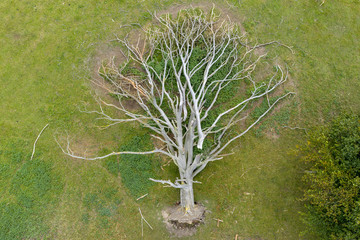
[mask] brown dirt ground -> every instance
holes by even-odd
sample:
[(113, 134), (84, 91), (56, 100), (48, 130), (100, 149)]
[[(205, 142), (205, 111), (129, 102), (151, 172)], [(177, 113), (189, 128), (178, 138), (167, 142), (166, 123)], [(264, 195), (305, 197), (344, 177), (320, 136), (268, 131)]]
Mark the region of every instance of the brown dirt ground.
[(204, 222), (205, 214), (206, 210), (204, 206), (199, 204), (195, 206), (192, 214), (190, 215), (184, 212), (183, 208), (179, 205), (172, 206), (167, 208), (162, 211), (162, 215), (167, 229), (173, 236), (181, 238), (182, 237), (191, 236), (195, 234), (198, 226)]

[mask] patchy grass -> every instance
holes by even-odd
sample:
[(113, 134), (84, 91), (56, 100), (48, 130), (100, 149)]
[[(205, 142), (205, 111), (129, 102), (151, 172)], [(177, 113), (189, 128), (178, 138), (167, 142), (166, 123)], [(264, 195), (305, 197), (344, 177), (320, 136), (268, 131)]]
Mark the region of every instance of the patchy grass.
[[(138, 134), (145, 134), (135, 124), (121, 125), (101, 131), (96, 128), (93, 115), (84, 114), (78, 111), (78, 106), (87, 101), (89, 108), (96, 108), (88, 78), (93, 74), (92, 63), (98, 49), (105, 45), (112, 46), (108, 41), (112, 39), (114, 33), (121, 33), (118, 25), (136, 22), (145, 23), (150, 19), (147, 10), (163, 10), (172, 5), (181, 3), (175, 0), (125, 1), (117, 0), (103, 1), (65, 0), (43, 1), (37, 0), (17, 2), (6, 0), (0, 2), (0, 13), (2, 17), (0, 24), (0, 141), (0, 239), (39, 238), (52, 239), (137, 239), (142, 235), (138, 207), (155, 230), (144, 228), (144, 239), (165, 239), (169, 238), (161, 219), (160, 214), (162, 208), (177, 201), (179, 197), (177, 190), (155, 185), (144, 188), (150, 194), (145, 198), (136, 202), (134, 195), (141, 191), (131, 194), (125, 180), (108, 170), (105, 161), (92, 162), (69, 159), (62, 154), (53, 139), (55, 131), (69, 131), (80, 154), (95, 145), (97, 149), (116, 149), (120, 146), (127, 146), (127, 141)], [(358, 111), (360, 101), (359, 60), (360, 6), (356, 1), (326, 1), (321, 7), (318, 1), (259, 1), (219, 1), (216, 4), (239, 18), (252, 41), (264, 42), (278, 40), (293, 47), (295, 54), (291, 54), (285, 47), (269, 46), (267, 60), (272, 63), (275, 57), (288, 65), (292, 82), (297, 93), (295, 98), (264, 121), (260, 136), (255, 136), (255, 131), (233, 145), (235, 154), (220, 162), (213, 163), (197, 178), (204, 183), (195, 186), (195, 198), (207, 206), (209, 211), (206, 224), (200, 228), (194, 239), (233, 239), (237, 233), (242, 238), (284, 239), (298, 239), (304, 229), (298, 213), (302, 208), (299, 202), (301, 167), (294, 157), (287, 154), (302, 138), (303, 131), (279, 128), (283, 124), (308, 128), (326, 122), (343, 109)], [(34, 161), (29, 161), (33, 141), (46, 122), (50, 124), (39, 140)], [(177, 176), (176, 168), (171, 164), (155, 174), (165, 178)], [(278, 138), (272, 138), (266, 133), (275, 127)], [(223, 219), (218, 227), (214, 218)], [(212, 2), (204, 2), (199, 5), (208, 5)]]
[[(114, 156), (105, 160), (106, 167), (110, 172), (116, 176), (120, 173), (121, 178), (124, 185), (130, 192), (131, 195), (136, 198), (145, 194), (148, 193), (150, 187), (154, 184), (149, 178), (156, 178), (156, 169), (160, 168), (159, 162), (156, 156), (152, 155), (133, 155), (125, 154), (127, 155)], [(132, 138), (125, 144), (121, 146), (120, 151), (149, 151), (154, 148), (149, 135), (147, 134), (145, 135), (138, 135)]]
[(6, 150), (2, 151), (0, 158), (1, 162), (0, 167), (0, 183), (2, 187), (1, 193), (2, 197), (0, 203), (0, 239), (21, 239), (25, 236), (33, 238), (41, 238), (48, 235), (50, 231), (50, 227), (46, 224), (47, 218), (52, 217), (45, 213), (50, 209), (54, 208), (58, 202), (56, 196), (62, 192), (62, 184), (61, 179), (58, 173), (52, 169), (53, 165), (52, 161), (36, 158), (30, 161), (30, 154), (24, 153), (22, 147), (24, 142), (19, 141), (9, 144)]

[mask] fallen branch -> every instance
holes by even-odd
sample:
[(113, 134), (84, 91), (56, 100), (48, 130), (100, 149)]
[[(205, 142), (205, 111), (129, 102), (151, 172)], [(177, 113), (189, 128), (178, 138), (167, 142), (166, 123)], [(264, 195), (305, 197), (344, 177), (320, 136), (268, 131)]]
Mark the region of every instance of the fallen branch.
[(43, 131), (46, 129), (49, 124), (46, 124), (45, 126), (41, 131), (37, 137), (34, 143), (33, 148), (32, 154), (30, 160), (32, 160), (35, 153), (36, 144)]
[(217, 221), (217, 227), (219, 227), (219, 222), (223, 222), (223, 220), (219, 219), (218, 219), (212, 218)]
[(147, 196), (148, 194), (147, 192), (145, 195), (141, 196), (135, 200), (137, 201)]
[(140, 208), (139, 207), (140, 216), (141, 214), (141, 219), (142, 233), (142, 238), (143, 236), (143, 221), (145, 221), (145, 223), (149, 226), (152, 231), (154, 229), (152, 227), (143, 216)]

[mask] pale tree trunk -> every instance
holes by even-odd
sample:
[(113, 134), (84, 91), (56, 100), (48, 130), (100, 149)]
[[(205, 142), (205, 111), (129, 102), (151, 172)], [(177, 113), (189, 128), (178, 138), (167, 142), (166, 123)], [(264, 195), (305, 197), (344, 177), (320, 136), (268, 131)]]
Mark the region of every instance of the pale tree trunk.
[[(184, 180), (185, 181), (181, 181), (182, 188), (181, 186), (180, 190), (180, 204), (182, 208), (183, 208), (185, 212), (191, 214), (193, 210), (195, 205), (193, 189), (193, 173), (192, 168), (186, 168), (185, 166), (185, 168), (182, 172), (179, 168), (180, 178)], [(184, 160), (186, 159), (187, 152), (186, 154), (185, 154), (180, 157)], [(188, 157), (193, 158), (192, 154), (189, 155), (191, 156), (187, 156)], [(183, 161), (186, 163), (190, 160), (186, 161)], [(190, 149), (185, 149), (188, 150)]]
[(185, 209), (186, 212), (191, 213), (195, 205), (194, 198), (193, 189), (193, 185), (191, 181), (186, 187), (180, 189), (180, 202), (181, 206)]

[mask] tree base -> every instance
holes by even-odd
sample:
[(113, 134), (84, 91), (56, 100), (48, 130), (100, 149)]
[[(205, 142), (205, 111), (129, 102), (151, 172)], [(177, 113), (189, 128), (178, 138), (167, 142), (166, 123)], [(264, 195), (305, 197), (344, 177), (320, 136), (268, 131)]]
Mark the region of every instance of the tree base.
[(200, 204), (196, 204), (191, 214), (185, 212), (185, 209), (179, 205), (169, 207), (162, 211), (163, 218), (167, 228), (170, 233), (176, 237), (182, 237), (191, 236), (195, 234), (198, 226), (204, 222), (205, 214), (205, 207)]

